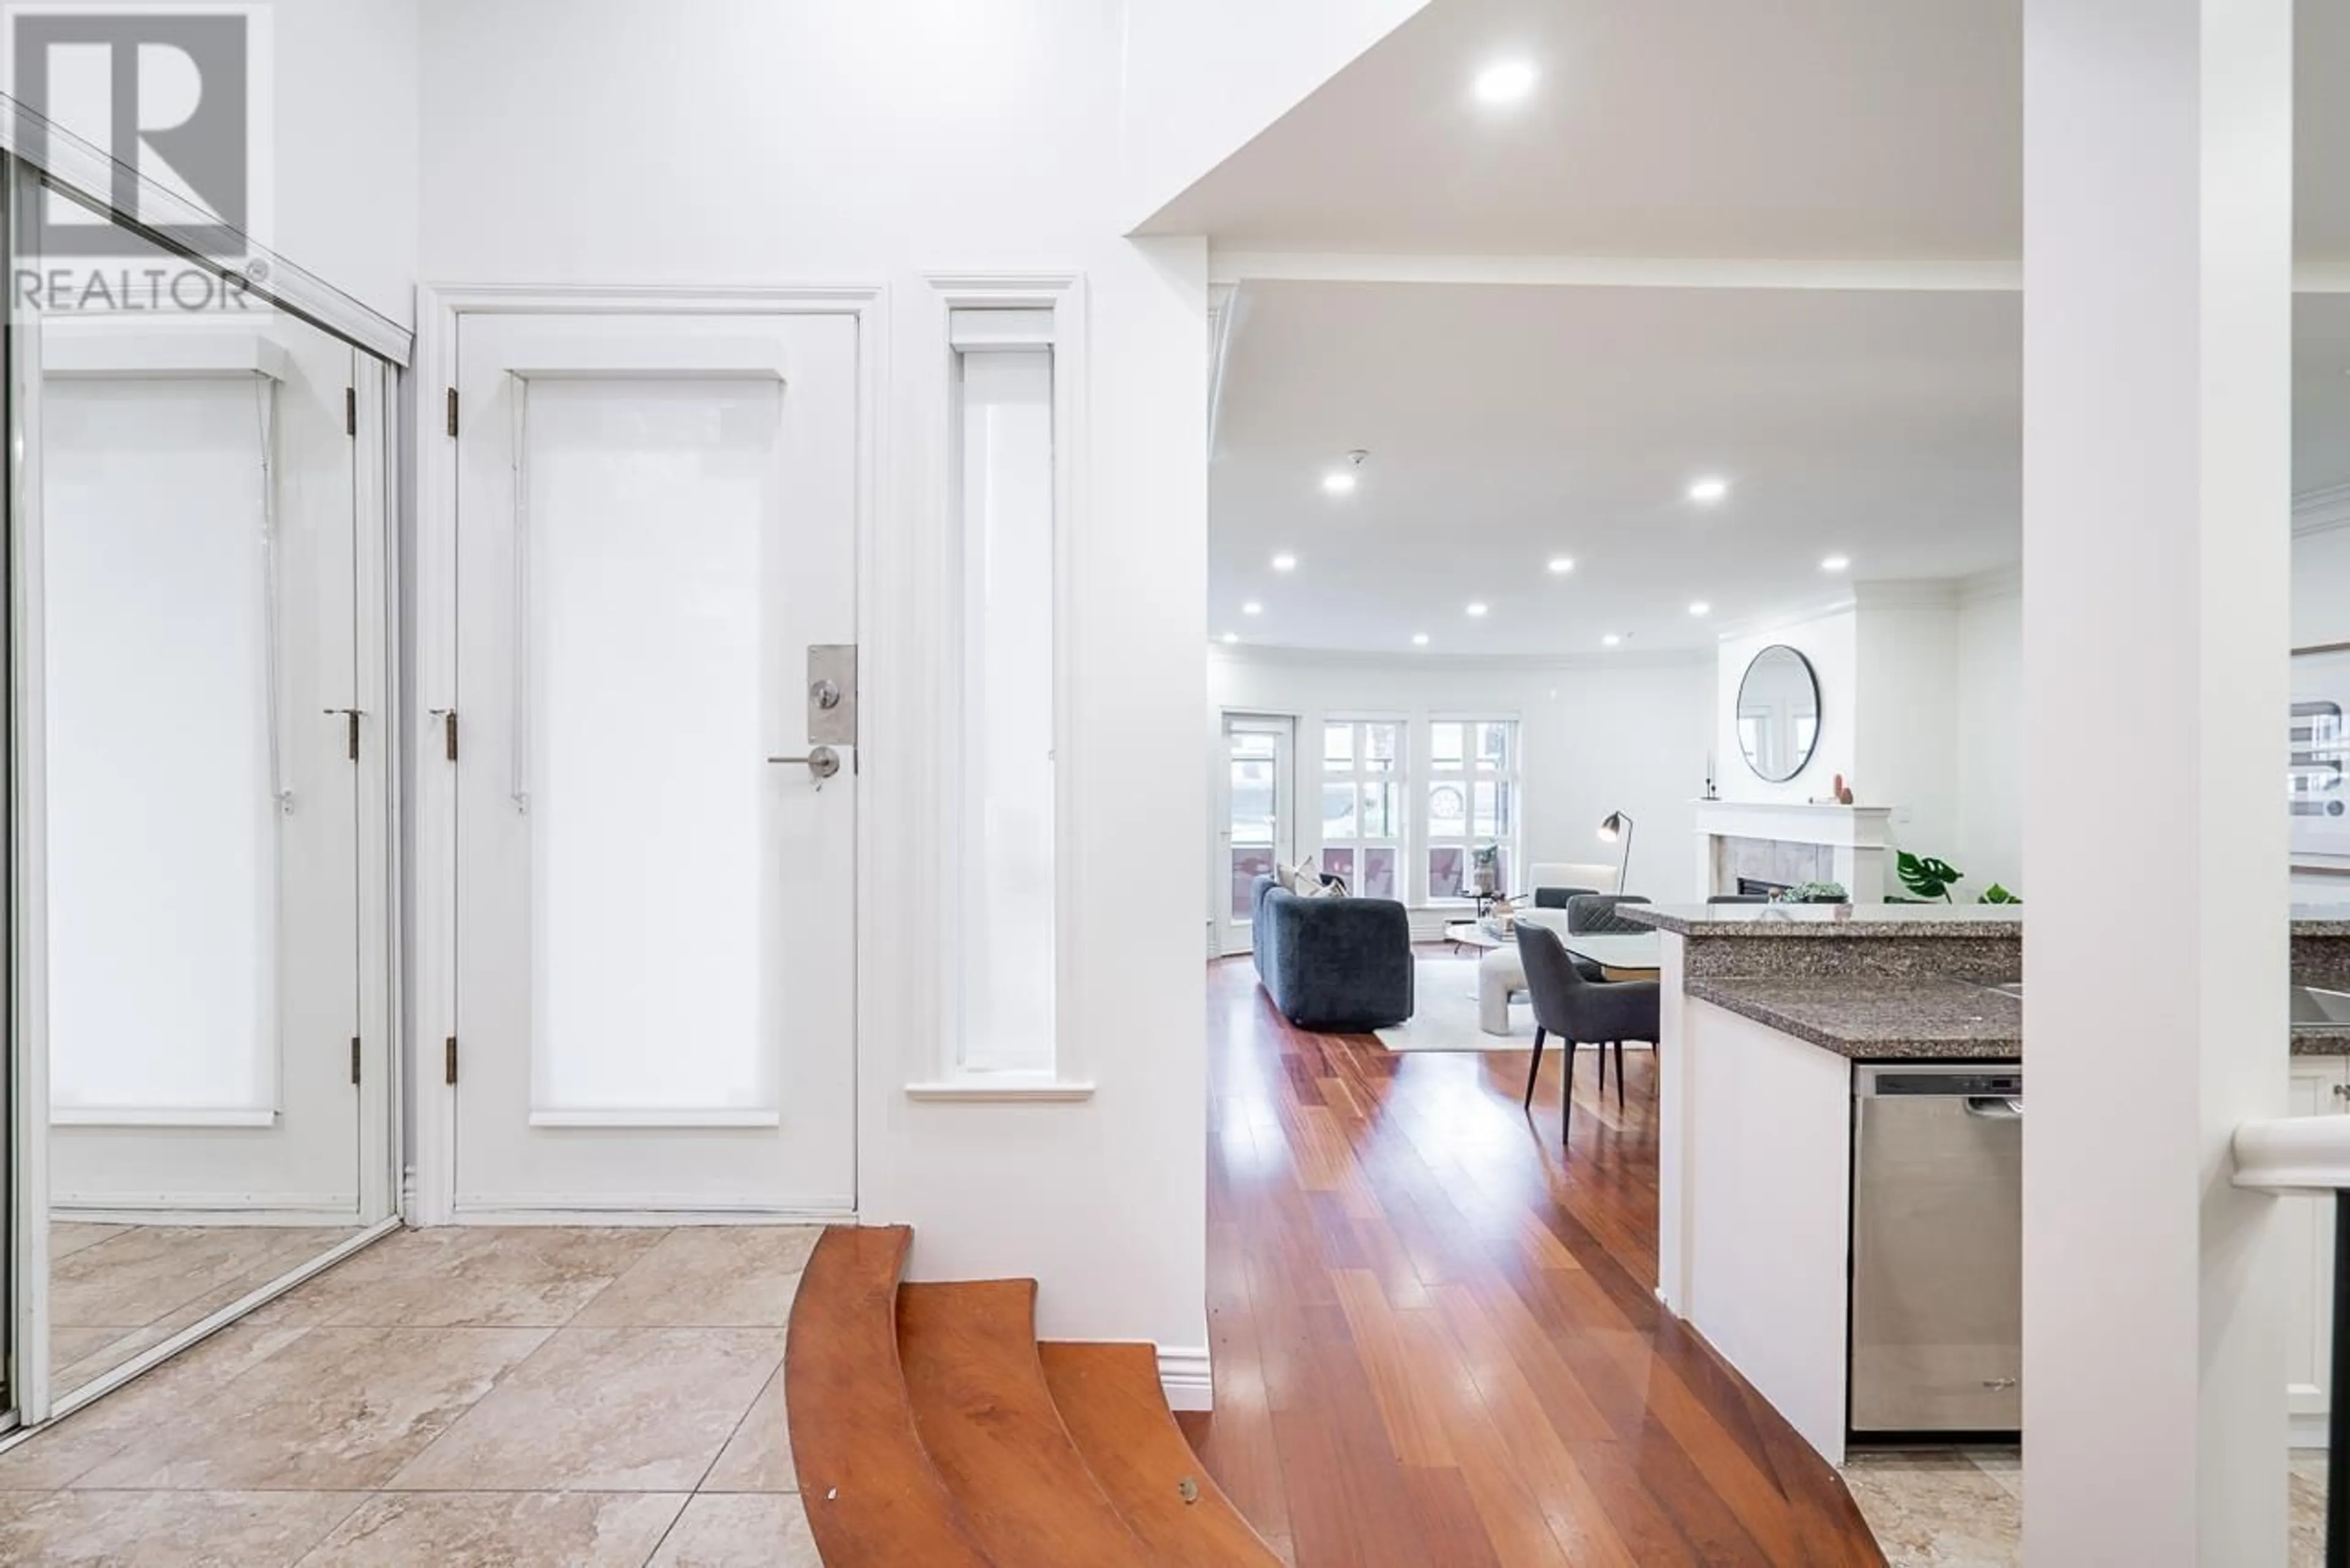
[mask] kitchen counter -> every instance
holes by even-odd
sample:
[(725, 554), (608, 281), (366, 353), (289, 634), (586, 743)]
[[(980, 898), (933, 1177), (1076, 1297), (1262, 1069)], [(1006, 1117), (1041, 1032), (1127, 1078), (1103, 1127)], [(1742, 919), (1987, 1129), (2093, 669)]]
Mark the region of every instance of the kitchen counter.
[[(1964, 981), (1918, 978), (1894, 984), (1846, 978), (1727, 977), (1687, 980), (1686, 993), (1847, 1058), (1866, 1060), (1936, 1059), (2022, 1060), (2022, 1001), (2005, 992)], [(2308, 1023), (2290, 1026), (2290, 1053), (2294, 1055), (2350, 1055), (2350, 1023)]]
[[(1837, 978), (1691, 978), (1686, 993), (1846, 1057), (1873, 1059), (2020, 1059), (2022, 1051), (2022, 1003), (2015, 996), (1970, 981), (1927, 978), (1911, 979), (1894, 985)], [(2350, 1031), (2345, 1031), (2345, 1049), (2350, 1049)]]
[(2021, 939), (2022, 906), (1921, 904), (1795, 905), (1620, 905), (1613, 911), (1621, 919), (1684, 936), (1737, 939), (1812, 939), (1842, 938), (1912, 939), (1956, 936)]

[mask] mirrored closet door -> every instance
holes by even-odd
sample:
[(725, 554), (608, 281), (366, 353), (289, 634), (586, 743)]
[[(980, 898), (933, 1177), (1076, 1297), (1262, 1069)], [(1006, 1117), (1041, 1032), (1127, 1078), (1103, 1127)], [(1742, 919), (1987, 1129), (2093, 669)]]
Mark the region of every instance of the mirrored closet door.
[[(69, 296), (49, 288), (16, 299), (18, 617), (17, 816), (28, 917), (18, 938), (20, 1021), (46, 1035), (47, 1393), (53, 1403), (120, 1376), (355, 1240), (390, 1214), (390, 792), (385, 441), (390, 369), (338, 337), (167, 250), (123, 255), (128, 231), (113, 224), (107, 262), (42, 259), (100, 282)], [(37, 201), (88, 224), (99, 216), (47, 188), (20, 196), (17, 223)]]

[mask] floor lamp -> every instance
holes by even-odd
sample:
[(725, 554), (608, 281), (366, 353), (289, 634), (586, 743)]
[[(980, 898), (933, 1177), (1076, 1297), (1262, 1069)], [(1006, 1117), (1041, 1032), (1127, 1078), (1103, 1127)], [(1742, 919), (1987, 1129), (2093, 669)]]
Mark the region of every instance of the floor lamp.
[(1609, 814), (1598, 826), (1597, 835), (1600, 840), (1609, 843), (1622, 843), (1617, 893), (1621, 894), (1627, 892), (1627, 882), (1629, 851), (1635, 819), (1620, 810)]

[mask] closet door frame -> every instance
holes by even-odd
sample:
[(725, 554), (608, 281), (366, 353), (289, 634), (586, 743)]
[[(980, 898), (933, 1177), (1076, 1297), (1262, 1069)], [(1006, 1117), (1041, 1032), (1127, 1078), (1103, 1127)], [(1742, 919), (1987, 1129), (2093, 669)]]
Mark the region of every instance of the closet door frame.
[[(330, 316), (382, 328), (355, 333), (276, 301), (270, 306), (359, 350), (352, 379), (355, 621), (354, 706), (362, 711), (359, 783), (359, 1230), (349, 1238), (60, 1398), (53, 1388), (49, 1361), (49, 1082), (47, 1020), (45, 726), (42, 612), (41, 333), (36, 302), (11, 301), (5, 433), (14, 452), (6, 483), (5, 711), (0, 717), (6, 749), (7, 882), (5, 946), (8, 987), (6, 1070), (6, 1341), (8, 1407), (0, 1407), (0, 1448), (96, 1399), (400, 1226), (403, 1192), (397, 1162), (403, 1143), (401, 889), (405, 725), (398, 723), (401, 574), (398, 551), (400, 387), (410, 340), (364, 306), (328, 289), (340, 307)], [(14, 275), (14, 238), (24, 213), (43, 197), (44, 175), (32, 162), (8, 155), (5, 170), (5, 262)]]

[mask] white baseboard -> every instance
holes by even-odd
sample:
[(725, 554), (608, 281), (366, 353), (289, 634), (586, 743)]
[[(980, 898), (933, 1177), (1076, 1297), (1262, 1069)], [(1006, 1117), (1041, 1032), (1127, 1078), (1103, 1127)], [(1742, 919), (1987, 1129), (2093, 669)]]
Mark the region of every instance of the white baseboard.
[(691, 1199), (656, 1197), (645, 1205), (600, 1207), (601, 1199), (579, 1198), (534, 1201), (492, 1195), (459, 1205), (450, 1222), (461, 1225), (540, 1227), (579, 1226), (616, 1227), (752, 1226), (857, 1224), (858, 1220), (853, 1204), (841, 1200), (807, 1207), (761, 1208), (749, 1206), (696, 1207)]
[(1205, 1347), (1178, 1348), (1159, 1346), (1157, 1353), (1159, 1381), (1170, 1409), (1180, 1411), (1209, 1411), (1213, 1407), (1210, 1353)]

